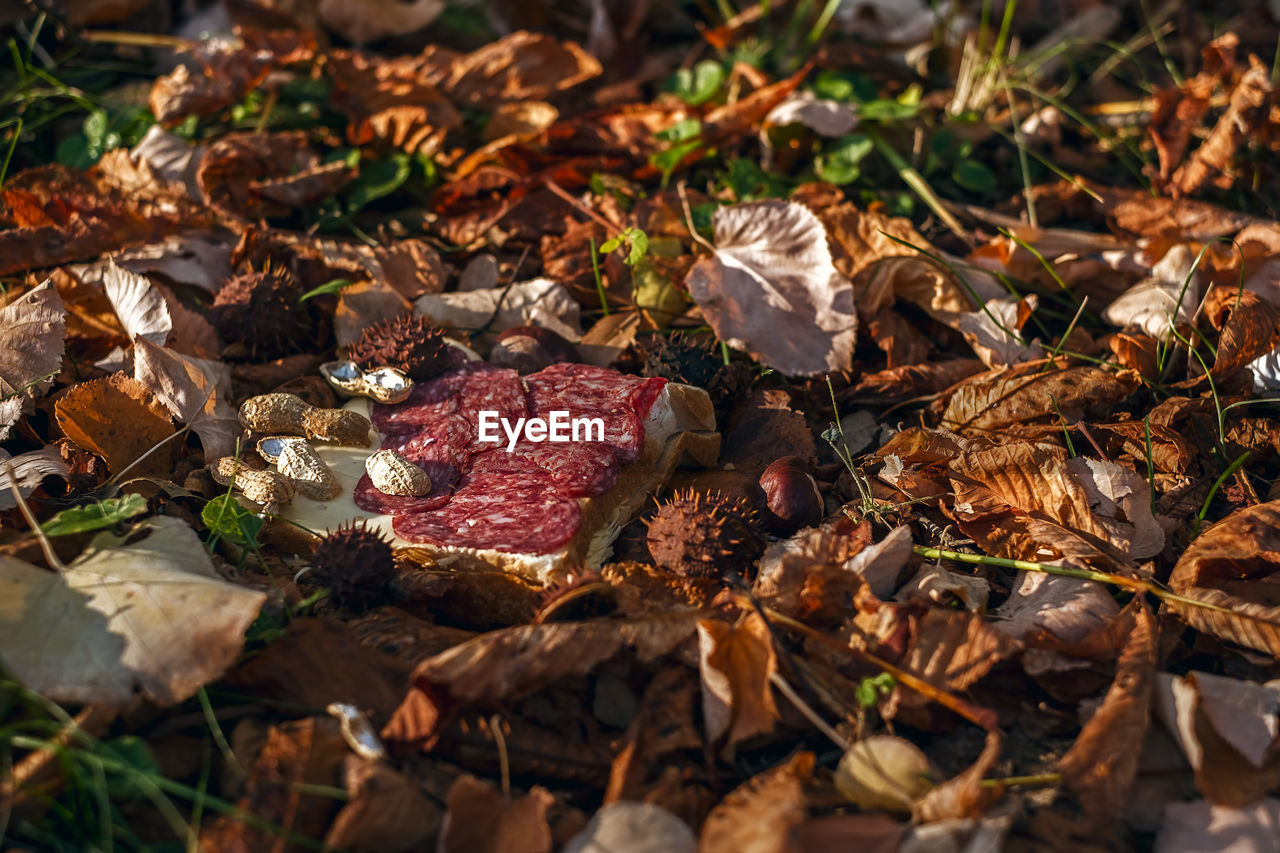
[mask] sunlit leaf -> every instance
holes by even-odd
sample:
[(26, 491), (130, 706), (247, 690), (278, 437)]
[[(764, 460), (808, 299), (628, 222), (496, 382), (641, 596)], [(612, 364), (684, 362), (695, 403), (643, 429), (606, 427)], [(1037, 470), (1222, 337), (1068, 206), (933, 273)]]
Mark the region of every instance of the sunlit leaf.
[(64, 510), (42, 524), (41, 528), (46, 535), (55, 536), (87, 532), (110, 527), (146, 512), (147, 502), (140, 494), (132, 493), (120, 498), (109, 498), (98, 502)]

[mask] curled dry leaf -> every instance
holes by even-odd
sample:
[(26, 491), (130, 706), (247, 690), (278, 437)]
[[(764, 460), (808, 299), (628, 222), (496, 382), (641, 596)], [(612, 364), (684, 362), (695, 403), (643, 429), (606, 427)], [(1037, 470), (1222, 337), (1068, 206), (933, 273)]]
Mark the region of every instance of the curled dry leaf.
[(1037, 339), (1026, 341), (1019, 332), (1038, 304), (1035, 294), (1019, 299), (1005, 298), (987, 301), (981, 310), (940, 316), (942, 319), (963, 335), (981, 361), (989, 368), (997, 368), (1042, 358), (1045, 351)]
[(40, 487), (45, 477), (53, 476), (65, 479), (69, 476), (70, 470), (55, 447), (50, 446), (14, 456), (0, 448), (0, 512), (17, 507), (17, 500), (13, 494), (13, 483), (17, 485), (18, 492), (26, 499)]
[[(56, 402), (54, 412), (59, 428), (78, 445), (103, 457), (111, 471), (117, 474), (126, 469), (160, 442), (173, 434), (174, 430), (169, 414), (146, 385), (122, 373), (75, 385)], [(158, 452), (152, 454), (134, 473), (168, 473), (169, 453)]]
[(157, 78), (150, 92), (149, 104), (153, 113), (162, 125), (172, 127), (191, 115), (206, 116), (229, 107), (262, 82), (275, 62), (275, 58), (270, 52), (247, 46), (240, 39), (213, 38), (201, 40), (192, 51), (193, 64), (179, 64), (170, 74)]
[(770, 200), (718, 208), (713, 219), (716, 246), (714, 257), (697, 261), (685, 279), (689, 292), (720, 339), (735, 348), (746, 350), (762, 362), (786, 374), (804, 376), (850, 368), (857, 318), (854, 312), (852, 284), (834, 268), (822, 223), (807, 209), (797, 204)]
[(852, 562), (868, 543), (871, 533), (869, 524), (853, 525), (851, 521), (843, 520), (836, 523), (802, 530), (790, 538), (771, 544), (761, 558), (753, 591), (768, 606), (794, 618), (800, 618), (811, 624), (835, 624), (847, 616), (851, 602), (864, 581)]
[(1191, 802), (1170, 802), (1165, 806), (1164, 819), (1155, 843), (1155, 853), (1232, 853), (1236, 851), (1259, 851), (1274, 850), (1277, 833), (1280, 828), (1280, 799), (1268, 797), (1242, 808), (1232, 808), (1213, 804), (1206, 800), (1198, 800)]
[(349, 756), (344, 761), (344, 786), (351, 796), (335, 817), (324, 839), (327, 846), (334, 848), (386, 851), (390, 853), (423, 849), (437, 834), (443, 819), (443, 812), (436, 802), (423, 794), (416, 783), (385, 763)]
[(1159, 674), (1155, 688), (1155, 713), (1177, 742), (1192, 768), (1198, 790), (1209, 802), (1226, 806), (1246, 806), (1280, 785), (1280, 681), (1261, 684), (1199, 672), (1193, 672), (1183, 676)]
[(1249, 290), (1239, 291), (1235, 288), (1217, 288), (1209, 293), (1209, 301), (1218, 303), (1210, 308), (1210, 320), (1221, 329), (1216, 355), (1210, 374), (1216, 379), (1221, 379), (1241, 367), (1265, 357), (1280, 344), (1280, 307)]
[(236, 412), (227, 401), (231, 398), (230, 368), (222, 362), (182, 355), (139, 338), (134, 345), (134, 378), (151, 390), (179, 422), (186, 424), (199, 436), (207, 460), (233, 455), (236, 439), (241, 432)]
[(1100, 707), (1085, 725), (1076, 741), (1061, 761), (1060, 768), (1067, 786), (1076, 794), (1088, 819), (1101, 826), (1124, 808), (1137, 774), (1139, 751), (1135, 746), (1143, 742), (1149, 721), (1157, 658), (1158, 630), (1153, 617), (1142, 598), (1137, 596), (1127, 610), (1132, 626), (1118, 659), (1115, 678)]
[(903, 664), (907, 669), (936, 685), (954, 691), (965, 691), (999, 663), (1020, 651), (1023, 645), (994, 627), (977, 613), (930, 606), (921, 616), (912, 620), (911, 637)]
[(108, 531), (95, 537), (85, 552), (63, 572), (51, 572), (9, 557), (0, 558), (0, 642), (4, 663), (27, 687), (60, 702), (97, 703), (125, 707), (140, 695), (162, 706), (182, 701), (223, 672), (241, 651), (245, 631), (266, 599), (265, 594), (221, 581), (196, 534), (178, 519), (156, 516), (122, 537)]
[(993, 431), (1039, 418), (1056, 417), (1055, 405), (1067, 418), (1094, 407), (1104, 407), (1123, 399), (1138, 388), (1138, 375), (1132, 371), (1112, 372), (1093, 367), (1074, 367), (1045, 373), (1015, 368), (981, 374), (963, 382), (948, 396), (940, 426), (955, 431)]
[(1193, 627), (1218, 637), (1276, 656), (1280, 656), (1280, 608), (1271, 603), (1274, 599), (1270, 588), (1280, 563), (1280, 501), (1273, 501), (1239, 510), (1206, 530), (1183, 552), (1169, 579), (1170, 586), (1177, 595), (1208, 605), (1203, 607), (1169, 600), (1168, 605)]
[(49, 388), (61, 365), (64, 352), (66, 329), (66, 307), (51, 281), (45, 281), (0, 310), (0, 441), (7, 437), (11, 428), (25, 411), (34, 395)]
[(808, 810), (803, 787), (811, 776), (815, 759), (811, 752), (798, 752), (785, 763), (755, 776), (731, 792), (708, 814), (701, 831), (699, 849), (703, 853), (740, 853), (744, 851), (789, 851), (794, 849), (793, 839), (806, 819)]
[(440, 87), (455, 100), (474, 108), (489, 109), (504, 101), (545, 100), (554, 94), (574, 87), (602, 73), (602, 64), (572, 41), (560, 42), (550, 35), (518, 31), (457, 59), (451, 64)]
[(1150, 277), (1136, 284), (1108, 306), (1102, 314), (1104, 320), (1116, 326), (1137, 328), (1154, 338), (1164, 340), (1170, 336), (1174, 326), (1189, 323), (1199, 304), (1203, 276), (1196, 268), (1196, 254), (1187, 245), (1175, 245), (1153, 266)]
[(716, 618), (698, 621), (703, 716), (709, 744), (723, 743), (723, 754), (731, 757), (735, 745), (745, 739), (772, 731), (777, 715), (770, 680), (777, 667), (771, 633), (762, 616), (754, 612), (745, 615), (735, 626)]
[(1250, 56), (1250, 67), (1239, 79), (1229, 95), (1228, 106), (1205, 141), (1173, 175), (1173, 184), (1179, 194), (1188, 195), (1196, 192), (1211, 181), (1221, 189), (1228, 189), (1234, 182), (1232, 165), (1237, 149), (1251, 137), (1260, 124), (1267, 120), (1267, 111), (1272, 91), (1270, 70), (1255, 56)]
[(506, 287), (462, 292), (424, 294), (414, 303), (417, 313), (429, 316), (434, 322), (462, 329), (486, 328), (490, 333), (497, 333), (514, 326), (542, 326), (569, 340), (579, 340), (582, 336), (579, 318), (580, 306), (563, 286), (546, 278), (539, 278)]
[(547, 790), (539, 786), (532, 788), (529, 793), (514, 799), (504, 797), (503, 793), (492, 785), (471, 775), (463, 775), (458, 778), (449, 790), (446, 813), (435, 848), (438, 853), (502, 853), (507, 850), (523, 853), (549, 853), (554, 847), (547, 820), (547, 810), (556, 801)]
[(430, 156), (439, 151), (448, 132), (462, 125), (463, 117), (437, 87), (434, 76), (417, 61), (374, 61), (364, 54), (338, 51), (331, 56), (329, 71), (335, 85), (335, 103), (346, 112), (350, 120), (347, 130), (348, 140), (354, 144), (364, 144), (376, 140), (405, 152)]
[(560, 853), (658, 853), (695, 853), (697, 849), (697, 838), (685, 822), (660, 806), (648, 803), (624, 801), (607, 804), (601, 808), (582, 831), (569, 840)]
[(520, 696), (570, 675), (583, 675), (629, 646), (643, 661), (653, 660), (671, 651), (695, 632), (700, 611), (678, 610), (618, 620), (597, 620), (523, 625), (482, 634), (423, 661), (414, 672), (414, 685), (382, 734), (385, 741), (432, 745), (453, 704), (506, 699)]
[(172, 319), (163, 295), (148, 278), (117, 265), (114, 260), (109, 259), (102, 273), (103, 291), (110, 302), (129, 340), (142, 339), (161, 348), (164, 344), (173, 327)]

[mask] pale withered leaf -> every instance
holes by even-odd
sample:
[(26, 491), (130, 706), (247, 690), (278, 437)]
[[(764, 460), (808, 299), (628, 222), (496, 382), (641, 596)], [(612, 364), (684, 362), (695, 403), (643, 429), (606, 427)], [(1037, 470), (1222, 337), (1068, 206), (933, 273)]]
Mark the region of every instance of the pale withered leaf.
[(762, 362), (788, 375), (805, 376), (850, 368), (856, 325), (852, 283), (835, 269), (823, 225), (807, 208), (793, 203), (771, 200), (722, 207), (714, 213), (715, 254), (694, 264), (686, 279), (690, 294), (720, 339), (736, 349), (746, 350)]
[(61, 365), (64, 350), (66, 309), (61, 298), (50, 281), (46, 281), (0, 310), (0, 440), (6, 438), (34, 395), (48, 388)]
[(175, 518), (155, 517), (122, 537), (110, 531), (99, 534), (65, 572), (54, 573), (10, 557), (0, 557), (0, 644), (5, 664), (25, 686), (59, 702), (96, 703), (125, 707), (140, 696), (165, 706), (189, 698), (198, 688), (221, 675), (241, 651), (245, 631), (266, 599), (265, 594), (223, 581), (216, 572), (201, 541), (187, 525)]

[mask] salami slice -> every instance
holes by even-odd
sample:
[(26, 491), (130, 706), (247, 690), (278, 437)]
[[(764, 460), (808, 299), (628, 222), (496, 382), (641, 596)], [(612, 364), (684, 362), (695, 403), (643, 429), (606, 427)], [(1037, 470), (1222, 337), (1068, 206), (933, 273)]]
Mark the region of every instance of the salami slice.
[(432, 464), (423, 465), (432, 479), (432, 490), (428, 495), (417, 497), (397, 496), (385, 494), (374, 487), (368, 474), (363, 474), (353, 490), (353, 499), (357, 506), (366, 511), (394, 516), (409, 513), (416, 513), (438, 509), (448, 503), (452, 490), (452, 483), (456, 480), (457, 472), (450, 466), (436, 466), (439, 470), (433, 470)]
[(523, 387), (516, 371), (476, 361), (427, 382), (415, 385), (408, 399), (398, 405), (375, 405), (372, 414), (372, 423), (382, 433), (407, 431), (435, 426), (443, 416), (460, 415), (477, 429), (479, 410), (499, 411), (499, 416), (514, 420), (527, 414)]
[(509, 454), (505, 447), (486, 451), (473, 456), (471, 471), (473, 475), (494, 473), (514, 477), (539, 472), (546, 487), (568, 497), (589, 497), (603, 494), (613, 487), (616, 480), (619, 466), (616, 458), (609, 448), (599, 443), (536, 443), (521, 439)]
[(557, 550), (573, 537), (582, 521), (578, 502), (537, 485), (513, 484), (504, 476), (492, 474), (470, 477), (443, 508), (430, 511), (406, 513), (395, 517), (393, 528), (398, 535), (410, 541), (452, 547), (464, 547), (513, 553), (545, 554)]

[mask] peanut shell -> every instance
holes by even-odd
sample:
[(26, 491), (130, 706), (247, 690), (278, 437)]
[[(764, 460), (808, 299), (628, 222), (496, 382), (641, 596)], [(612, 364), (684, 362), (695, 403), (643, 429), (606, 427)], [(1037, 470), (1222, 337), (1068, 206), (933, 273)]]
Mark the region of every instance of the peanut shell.
[(370, 443), (369, 434), (372, 426), (368, 418), (356, 412), (342, 409), (311, 409), (304, 414), (303, 419), (304, 432), (308, 438), (321, 440), (337, 444), (341, 446), (368, 447)]
[(332, 472), (313, 447), (305, 441), (292, 441), (285, 444), (279, 454), (276, 465), (280, 473), (289, 479), (295, 491), (312, 500), (321, 501), (331, 500), (341, 494), (341, 488)]
[(366, 459), (365, 467), (374, 487), (385, 494), (398, 496), (419, 497), (430, 492), (432, 483), (427, 472), (410, 461), (398, 452), (390, 450), (379, 450)]
[(241, 424), (257, 432), (296, 435), (305, 435), (304, 423), (305, 415), (314, 408), (296, 395), (284, 393), (273, 393), (248, 398), (241, 406), (239, 412), (239, 420)]
[(268, 511), (272, 511), (277, 507), (291, 502), (294, 494), (294, 489), (290, 481), (277, 471), (251, 469), (241, 460), (231, 457), (222, 457), (208, 467), (213, 479), (220, 484), (238, 489), (251, 501), (261, 504)]

